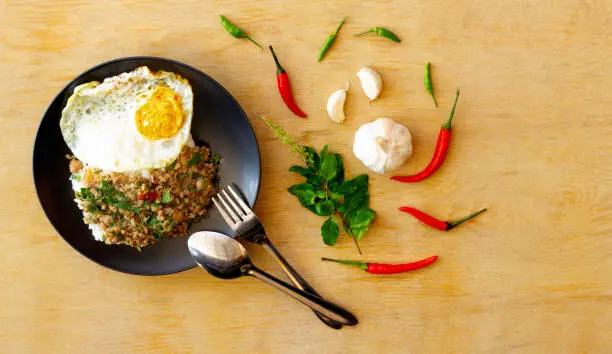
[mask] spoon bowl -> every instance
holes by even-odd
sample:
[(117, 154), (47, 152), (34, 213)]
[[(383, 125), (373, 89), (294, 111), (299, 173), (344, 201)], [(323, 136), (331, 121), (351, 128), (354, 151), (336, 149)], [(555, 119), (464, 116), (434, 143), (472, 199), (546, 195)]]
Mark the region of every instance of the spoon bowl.
[(188, 248), (193, 258), (199, 266), (205, 269), (213, 276), (225, 279), (232, 279), (240, 277), (244, 275), (241, 269), (242, 267), (251, 263), (250, 259), (245, 248), (238, 241), (232, 242), (227, 242), (228, 236), (217, 232), (207, 231), (201, 231), (193, 234), (188, 240)]

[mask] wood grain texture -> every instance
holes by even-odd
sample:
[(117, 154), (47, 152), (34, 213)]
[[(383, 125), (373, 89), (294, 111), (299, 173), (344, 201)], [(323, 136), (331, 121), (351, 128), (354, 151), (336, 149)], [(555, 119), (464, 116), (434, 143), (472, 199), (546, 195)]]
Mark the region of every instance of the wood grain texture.
[[(612, 44), (612, 2), (599, 0), (579, 1), (375, 1), (157, 1), (0, 1), (0, 145), (3, 165), (0, 171), (0, 260), (0, 352), (89, 353), (141, 352), (382, 353), (602, 353), (610, 351), (612, 327), (612, 70), (608, 52)], [(263, 157), (263, 183), (256, 210), (279, 249), (320, 292), (357, 313), (361, 325), (335, 332), (325, 327), (307, 309), (252, 279), (220, 281), (196, 269), (160, 278), (130, 276), (104, 269), (77, 254), (55, 233), (38, 204), (31, 177), (31, 153), (37, 126), (47, 105), (65, 84), (84, 70), (105, 60), (132, 55), (156, 55), (192, 64), (218, 80), (239, 100), (254, 125)], [(387, 175), (371, 175), (372, 206), (378, 213), (374, 228), (361, 243), (367, 260), (409, 261), (436, 254), (442, 257), (434, 267), (410, 274), (379, 277), (319, 261), (319, 257), (358, 258), (351, 241), (344, 236), (334, 248), (323, 246), (319, 234), (321, 219), (302, 209), (284, 189), (299, 180), (286, 170), (295, 161), (257, 118), (266, 114), (303, 142), (318, 147), (330, 142), (332, 150), (343, 153), (348, 175), (368, 172), (351, 154), (353, 134), (357, 127), (378, 117), (388, 116), (408, 126), (414, 134), (414, 155), (399, 173), (418, 171), (429, 160), (440, 124), (446, 118), (457, 86), (463, 89), (456, 116), (454, 141), (446, 163), (436, 175), (420, 184), (406, 185), (390, 181)], [(220, 26), (217, 14), (225, 14), (263, 44), (273, 44), (292, 80), (297, 101), (310, 117), (303, 121), (289, 114), (276, 91), (273, 60), (250, 43), (233, 39)], [(487, 206), (490, 212), (448, 233), (435, 232), (395, 210), (400, 205), (418, 206), (436, 215), (454, 217)], [(376, 68), (384, 79), (384, 94), (369, 106), (354, 75), (364, 64)], [(338, 126), (327, 118), (324, 107), (328, 95), (345, 84), (351, 80), (346, 123)], [(349, 16), (338, 40), (322, 64), (315, 61), (321, 44), (343, 16)], [(399, 45), (377, 37), (352, 38), (352, 34), (376, 25), (389, 27), (403, 39)], [(423, 87), (423, 65), (433, 62), (433, 78), (441, 108), (436, 110)], [(260, 249), (252, 248), (254, 262), (276, 274), (280, 271)]]

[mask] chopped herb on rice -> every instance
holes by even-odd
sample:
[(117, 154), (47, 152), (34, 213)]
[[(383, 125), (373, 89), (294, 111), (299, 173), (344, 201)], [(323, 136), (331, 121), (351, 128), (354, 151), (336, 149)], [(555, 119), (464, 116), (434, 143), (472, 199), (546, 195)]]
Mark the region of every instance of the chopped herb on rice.
[[(104, 173), (98, 169), (87, 168), (76, 158), (70, 156), (70, 171), (77, 202), (84, 215), (83, 221), (89, 225), (96, 238), (107, 244), (123, 244), (139, 249), (168, 237), (177, 237), (185, 235), (190, 224), (205, 216), (211, 203), (211, 197), (215, 194), (214, 181), (219, 161), (218, 155), (214, 155), (205, 147), (193, 147), (185, 146), (176, 160), (166, 168), (150, 170), (147, 178), (137, 173)], [(141, 196), (145, 195), (156, 197), (149, 200)], [(204, 188), (195, 188), (198, 181)]]

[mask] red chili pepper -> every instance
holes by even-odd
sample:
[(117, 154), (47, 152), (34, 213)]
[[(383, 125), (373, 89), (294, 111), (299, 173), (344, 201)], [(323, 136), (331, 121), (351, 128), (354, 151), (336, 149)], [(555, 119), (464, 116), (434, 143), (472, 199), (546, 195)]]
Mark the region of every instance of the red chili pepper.
[(402, 182), (417, 182), (423, 180), (436, 172), (443, 163), (450, 146), (451, 134), (451, 125), (460, 91), (457, 88), (456, 96), (450, 115), (446, 123), (442, 126), (438, 136), (436, 147), (433, 157), (429, 164), (420, 172), (414, 175), (406, 176), (392, 176), (391, 179)]
[(138, 200), (143, 200), (154, 201), (159, 195), (158, 193), (154, 192), (148, 192), (146, 193), (141, 194), (138, 196)]
[(444, 221), (439, 220), (417, 209), (410, 207), (400, 207), (399, 210), (408, 213), (412, 215), (419, 220), (428, 225), (436, 229), (440, 230), (447, 231), (479, 215), (488, 210), (485, 208), (455, 221), (450, 222)]
[(278, 89), (283, 100), (286, 105), (294, 114), (303, 118), (306, 118), (307, 116), (296, 104), (293, 96), (290, 82), (287, 74), (280, 64), (272, 47), (273, 46), (269, 46), (271, 52), (275, 61), (277, 69), (277, 81)]
[(396, 274), (420, 269), (428, 266), (435, 262), (438, 258), (438, 256), (433, 256), (422, 260), (410, 263), (400, 264), (394, 264), (372, 263), (363, 262), (347, 260), (341, 260), (325, 258), (322, 258), (323, 261), (330, 261), (359, 267), (371, 274)]

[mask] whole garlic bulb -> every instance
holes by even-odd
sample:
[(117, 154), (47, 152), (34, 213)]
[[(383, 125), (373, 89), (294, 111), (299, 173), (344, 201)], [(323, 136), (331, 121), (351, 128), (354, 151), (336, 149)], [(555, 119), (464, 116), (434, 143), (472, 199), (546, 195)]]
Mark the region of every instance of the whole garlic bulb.
[(345, 120), (344, 107), (345, 102), (348, 88), (350, 88), (348, 82), (346, 88), (340, 89), (331, 94), (327, 102), (327, 112), (330, 117), (334, 122), (341, 123)]
[(372, 69), (368, 67), (364, 67), (357, 72), (357, 77), (360, 79), (363, 91), (369, 99), (371, 101), (379, 97), (382, 90), (382, 80), (380, 76), (377, 72)]
[(384, 173), (396, 169), (401, 166), (412, 153), (411, 135), (408, 128), (388, 118), (380, 118), (372, 122), (362, 125), (357, 131), (355, 135), (353, 150), (356, 157), (366, 166), (375, 172), (380, 173)]

